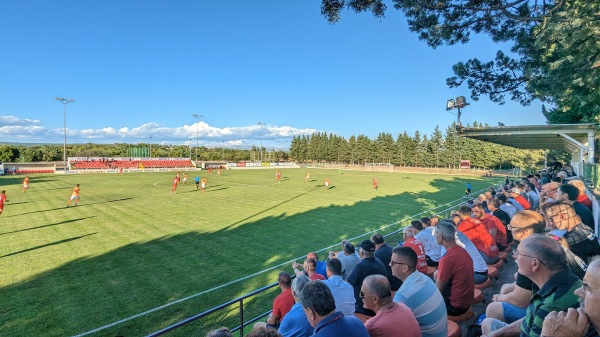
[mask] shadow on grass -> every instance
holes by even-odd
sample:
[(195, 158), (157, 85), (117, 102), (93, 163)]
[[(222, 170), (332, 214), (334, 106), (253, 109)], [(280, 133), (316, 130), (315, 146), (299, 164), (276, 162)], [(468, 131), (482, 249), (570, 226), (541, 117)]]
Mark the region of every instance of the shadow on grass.
[(43, 248), (57, 245), (65, 243), (83, 238), (87, 236), (94, 235), (98, 233), (91, 233), (84, 235), (70, 238), (61, 240), (46, 244), (37, 246), (23, 250), (16, 252), (11, 253), (1, 256), (0, 257), (1, 258), (12, 256), (27, 252), (32, 251)]
[[(99, 204), (125, 201), (135, 199), (132, 197), (126, 197), (128, 198), (123, 198), (111, 200), (101, 201), (92, 203), (88, 203), (80, 204), (77, 206), (70, 206), (73, 207), (82, 207)], [(63, 210), (66, 208), (66, 203), (65, 201), (65, 206), (54, 208), (23, 213), (10, 215), (5, 217), (13, 217), (25, 215), (30, 214), (41, 213), (50, 211)]]
[(0, 233), (0, 235), (5, 235), (15, 233), (23, 232), (37, 229), (65, 224), (72, 223), (91, 218), (93, 218), (96, 216), (92, 216), (88, 217), (80, 218), (75, 219), (67, 220), (51, 224), (22, 229), (20, 230), (12, 231), (8, 232)]
[[(224, 224), (216, 231), (195, 231), (129, 244), (97, 256), (91, 256), (71, 261), (54, 269), (41, 272), (26, 280), (0, 287), (0, 330), (11, 336), (66, 336), (78, 334), (122, 320), (123, 322), (96, 333), (91, 336), (141, 336), (274, 282), (279, 271), (292, 272), (289, 261), (302, 257), (309, 251), (316, 251), (324, 258), (329, 246), (338, 245), (342, 238), (350, 238), (358, 242), (392, 221), (407, 220), (379, 232), (383, 234), (398, 229), (414, 219), (405, 219), (409, 214), (418, 218), (435, 213), (422, 212), (437, 205), (460, 198), (466, 179), (434, 180), (429, 184), (436, 188), (435, 192), (401, 192), (395, 195), (381, 196), (347, 205), (327, 205), (291, 215), (282, 214), (253, 220), (268, 211), (281, 206), (294, 207), (301, 197), (310, 197), (311, 193), (320, 193), (321, 184), (249, 215)], [(194, 324), (193, 332), (184, 329), (174, 335), (205, 335), (206, 328), (224, 325), (235, 326), (236, 318), (222, 317)], [(270, 292), (245, 303), (245, 317), (269, 310), (276, 292)], [(62, 243), (79, 244), (75, 240), (94, 234), (87, 234), (9, 254), (3, 257)], [(92, 237), (84, 244), (101, 244)], [(145, 219), (159, 224), (162, 219)], [(171, 306), (164, 304), (175, 303), (183, 298), (187, 299)], [(231, 308), (231, 317), (238, 313)], [(131, 224), (131, 229), (137, 230), (137, 225)], [(338, 188), (332, 195), (342, 192)]]

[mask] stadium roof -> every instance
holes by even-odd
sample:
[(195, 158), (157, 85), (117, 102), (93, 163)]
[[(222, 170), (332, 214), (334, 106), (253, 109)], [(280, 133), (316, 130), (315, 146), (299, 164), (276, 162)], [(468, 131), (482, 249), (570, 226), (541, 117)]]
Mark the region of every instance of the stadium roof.
[(594, 140), (595, 134), (599, 129), (596, 125), (589, 123), (586, 124), (563, 124), (541, 125), (515, 126), (482, 127), (474, 128), (463, 128), (458, 132), (461, 136), (504, 145), (525, 149), (542, 149), (563, 150), (573, 153), (581, 150), (583, 155), (594, 154)]

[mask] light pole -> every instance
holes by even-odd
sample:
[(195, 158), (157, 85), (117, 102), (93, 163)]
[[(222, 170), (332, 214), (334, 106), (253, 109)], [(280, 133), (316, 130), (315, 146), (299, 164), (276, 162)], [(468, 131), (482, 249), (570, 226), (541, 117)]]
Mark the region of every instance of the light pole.
[(152, 148), (152, 136), (148, 137), (150, 138), (149, 148), (150, 146), (149, 153), (149, 158), (153, 157), (152, 156), (151, 150)]
[[(456, 108), (457, 110), (457, 121), (456, 128), (457, 134), (454, 140), (455, 145), (454, 152), (454, 162), (456, 165), (456, 154), (457, 148), (456, 142), (458, 137), (462, 131), (462, 125), (460, 121), (461, 113), (461, 109), (470, 104), (466, 100), (465, 96), (457, 96), (456, 100), (452, 99), (447, 100), (446, 111), (449, 111)], [(460, 164), (459, 167), (460, 169)]]
[(196, 163), (198, 160), (198, 120), (199, 120), (204, 117), (201, 115), (195, 114), (191, 115), (196, 118), (197, 122), (196, 123)]
[(263, 151), (262, 140), (263, 136), (262, 129), (265, 124), (266, 123), (260, 122), (257, 124), (259, 125), (261, 130), (260, 145), (260, 161), (262, 166), (263, 158)]
[(66, 144), (66, 105), (69, 103), (74, 102), (76, 101), (72, 99), (68, 99), (57, 97), (56, 100), (62, 103), (64, 107), (64, 146), (63, 151), (64, 149), (63, 156), (63, 157), (65, 169), (66, 171), (68, 167), (67, 163)]

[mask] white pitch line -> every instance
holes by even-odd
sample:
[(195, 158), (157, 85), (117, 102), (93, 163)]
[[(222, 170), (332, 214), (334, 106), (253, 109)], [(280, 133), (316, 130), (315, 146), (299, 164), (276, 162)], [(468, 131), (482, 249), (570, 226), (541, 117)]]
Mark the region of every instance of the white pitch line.
[[(72, 336), (73, 337), (79, 337), (89, 335), (123, 323), (146, 315), (163, 309), (188, 300), (214, 291), (225, 287), (248, 279), (270, 271), (280, 267), (288, 265), (297, 260), (304, 258), (304, 256), (301, 256), (294, 259), (257, 272), (215, 287), (197, 293), (165, 304), (109, 324)], [(464, 197), (460, 198), (433, 208), (410, 216), (407, 216), (400, 220), (383, 227), (384, 229), (428, 212), (430, 213), (434, 210), (447, 205), (454, 204), (458, 205), (464, 202)], [(379, 229), (365, 233), (350, 239), (353, 240), (362, 237), (366, 234), (370, 234), (382, 229), (383, 228), (377, 228)], [(335, 244), (316, 251), (317, 252), (326, 251), (338, 245), (339, 244)], [(486, 190), (485, 188), (480, 190), (473, 193), (475, 193)]]

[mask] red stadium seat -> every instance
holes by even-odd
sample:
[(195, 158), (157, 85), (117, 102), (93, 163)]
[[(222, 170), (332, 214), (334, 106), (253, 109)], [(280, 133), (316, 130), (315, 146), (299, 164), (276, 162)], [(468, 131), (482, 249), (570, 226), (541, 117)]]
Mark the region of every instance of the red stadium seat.
[(494, 267), (498, 269), (500, 269), (504, 266), (504, 262), (501, 258), (497, 263), (493, 264), (488, 264), (488, 267)]
[(498, 269), (494, 267), (489, 267), (488, 265), (488, 275), (491, 279), (492, 277), (496, 279), (499, 277), (499, 273)]
[(359, 318), (363, 323), (364, 324), (367, 320), (371, 318), (372, 317), (362, 314), (358, 313), (354, 313), (355, 317)]
[(474, 304), (479, 303), (485, 302), (485, 298), (481, 289), (475, 288), (474, 291)]
[(486, 289), (492, 286), (492, 281), (488, 276), (488, 278), (484, 283), (480, 284), (476, 284), (474, 285), (475, 289)]
[(448, 320), (448, 329), (447, 336), (450, 337), (462, 337), (461, 330), (458, 324), (452, 321), (453, 320)]

